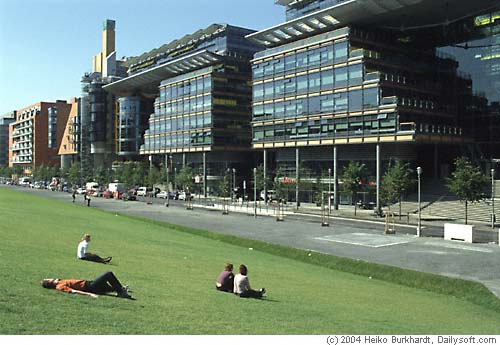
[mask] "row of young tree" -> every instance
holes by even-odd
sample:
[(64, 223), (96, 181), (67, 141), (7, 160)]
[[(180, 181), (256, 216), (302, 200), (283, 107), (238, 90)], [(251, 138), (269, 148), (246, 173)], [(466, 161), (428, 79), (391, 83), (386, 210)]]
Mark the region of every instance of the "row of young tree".
[[(164, 167), (152, 167), (142, 162), (132, 162), (114, 163), (114, 169), (96, 169), (92, 176), (81, 176), (80, 164), (78, 162), (63, 170), (53, 166), (39, 166), (32, 171), (34, 181), (49, 181), (54, 177), (64, 178), (68, 183), (82, 185), (86, 182), (94, 181), (104, 186), (113, 181), (120, 181), (128, 187), (143, 186), (151, 186), (165, 183), (168, 179), (179, 190), (194, 191), (194, 172), (191, 167), (185, 166), (174, 174), (171, 170), (167, 179)], [(454, 171), (446, 181), (448, 189), (457, 196), (459, 200), (465, 203), (465, 220), (467, 224), (467, 210), (468, 204), (477, 202), (487, 197), (485, 191), (489, 183), (488, 179), (480, 168), (464, 157), (458, 157), (454, 163)], [(388, 206), (398, 203), (401, 211), (401, 201), (405, 195), (415, 189), (416, 181), (416, 172), (406, 163), (399, 160), (391, 160), (388, 165), (383, 176), (380, 190), (381, 203)], [(316, 195), (321, 199), (328, 188), (324, 182), (325, 176), (317, 177), (315, 182), (310, 179), (289, 179), (286, 184), (279, 177), (286, 176), (281, 169), (276, 172), (277, 178), (270, 181), (265, 178), (262, 164), (256, 171), (256, 181), (252, 180), (258, 190), (273, 189), (278, 199), (287, 199), (290, 192), (295, 191), (298, 182), (300, 191), (315, 190)], [(363, 183), (367, 178), (367, 170), (364, 164), (351, 161), (342, 171), (339, 177), (341, 182), (341, 191), (350, 195), (352, 202), (356, 202), (356, 195), (371, 188), (367, 183)], [(230, 195), (230, 172), (220, 180), (217, 189), (217, 194), (224, 197)], [(0, 176), (7, 177), (14, 175), (20, 176), (22, 172), (21, 167), (14, 167), (0, 166)], [(306, 176), (307, 172), (304, 168), (300, 167), (301, 176)]]
[[(460, 157), (454, 160), (454, 170), (450, 177), (445, 180), (446, 185), (450, 192), (456, 195), (459, 200), (465, 204), (465, 221), (467, 224), (467, 210), (468, 204), (478, 202), (487, 197), (486, 191), (489, 184), (488, 177), (482, 172), (480, 168), (464, 157)], [(399, 214), (401, 214), (401, 203), (404, 197), (416, 189), (417, 181), (417, 174), (415, 170), (411, 169), (409, 164), (399, 160), (391, 160), (388, 164), (383, 175), (380, 188), (380, 201), (383, 206), (399, 205)], [(262, 191), (265, 185), (268, 189), (273, 189), (277, 198), (286, 200), (291, 190), (295, 191), (298, 182), (298, 191), (315, 190), (317, 200), (322, 200), (324, 193), (328, 188), (328, 184), (322, 183), (331, 177), (320, 176), (315, 183), (309, 179), (296, 181), (290, 178), (285, 184), (282, 179), (284, 175), (279, 169), (275, 175), (279, 177), (265, 183), (263, 169), (261, 165), (257, 170), (257, 188)], [(374, 192), (375, 187), (363, 182), (367, 181), (368, 173), (366, 166), (361, 163), (352, 161), (342, 169), (339, 177), (341, 191), (351, 196), (352, 203), (356, 203), (358, 192)], [(305, 169), (300, 167), (300, 176), (304, 175)]]

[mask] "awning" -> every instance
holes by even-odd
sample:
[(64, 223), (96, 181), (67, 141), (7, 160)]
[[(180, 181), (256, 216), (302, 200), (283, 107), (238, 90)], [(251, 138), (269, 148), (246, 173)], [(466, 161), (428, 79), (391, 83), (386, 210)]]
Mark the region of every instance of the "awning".
[(106, 91), (118, 96), (129, 96), (138, 94), (147, 95), (154, 95), (159, 92), (158, 88), (162, 80), (180, 75), (212, 65), (221, 59), (220, 55), (204, 50), (203, 50), (162, 64), (109, 84), (103, 87)]

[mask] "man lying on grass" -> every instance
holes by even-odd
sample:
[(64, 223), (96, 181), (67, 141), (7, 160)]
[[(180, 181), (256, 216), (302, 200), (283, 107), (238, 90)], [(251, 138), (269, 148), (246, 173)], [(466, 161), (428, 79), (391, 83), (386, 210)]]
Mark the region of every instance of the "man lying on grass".
[(106, 294), (110, 292), (116, 292), (118, 297), (133, 299), (133, 298), (129, 293), (128, 286), (123, 287), (116, 277), (112, 272), (106, 272), (93, 281), (68, 279), (70, 280), (52, 279), (44, 279), (41, 283), (44, 288), (53, 289), (64, 292), (90, 296), (91, 297), (96, 298), (100, 295)]

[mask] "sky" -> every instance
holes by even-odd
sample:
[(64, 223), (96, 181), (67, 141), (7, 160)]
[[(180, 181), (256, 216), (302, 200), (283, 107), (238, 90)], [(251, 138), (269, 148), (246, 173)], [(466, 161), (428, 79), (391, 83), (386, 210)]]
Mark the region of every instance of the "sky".
[(102, 24), (107, 19), (116, 20), (116, 49), (118, 58), (125, 56), (135, 56), (208, 26), (213, 23), (229, 24), (256, 30), (261, 30), (278, 24), (285, 21), (285, 8), (275, 4), (273, 0), (73, 0), (0, 0), (0, 116), (13, 110), (20, 109), (41, 101), (68, 100), (73, 97), (81, 97), (80, 82), (82, 74), (91, 71), (92, 57), (101, 51), (102, 37)]

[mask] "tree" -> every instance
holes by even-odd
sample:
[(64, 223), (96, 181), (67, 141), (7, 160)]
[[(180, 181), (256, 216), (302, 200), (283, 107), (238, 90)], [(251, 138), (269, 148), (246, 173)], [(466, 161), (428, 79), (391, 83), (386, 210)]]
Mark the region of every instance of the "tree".
[(399, 160), (395, 160), (395, 162), (391, 160), (388, 165), (387, 169), (382, 179), (381, 190), (381, 198), (383, 202), (389, 205), (398, 202), (399, 204), (399, 217), (401, 220), (401, 202), (403, 193), (410, 188), (414, 181), (411, 177), (412, 175), (412, 171), (409, 167), (409, 163), (404, 163)]
[(106, 169), (102, 167), (97, 167), (95, 170), (94, 177), (95, 175), (95, 180), (99, 185), (100, 186), (106, 186), (110, 181), (110, 175), (107, 169)]
[(192, 168), (188, 166), (184, 166), (186, 167), (181, 168), (177, 174), (176, 178), (178, 187), (180, 185), (182, 189), (186, 191), (190, 191), (190, 192), (194, 191), (194, 176)]
[(68, 170), (67, 177), (73, 185), (79, 182), (80, 178), (80, 162), (74, 162)]
[(489, 182), (487, 177), (482, 173), (478, 166), (474, 166), (466, 157), (459, 157), (454, 161), (455, 169), (450, 178), (447, 179), (447, 186), (450, 191), (458, 197), (460, 201), (465, 203), (465, 225), (468, 221), (468, 203), (475, 203), (486, 197), (485, 189), (487, 188)]
[(148, 174), (146, 178), (146, 184), (150, 186), (153, 186), (158, 183), (162, 182), (161, 179), (160, 171), (155, 167), (153, 167), (149, 169)]
[(355, 206), (355, 216), (356, 214), (356, 193), (362, 189), (362, 180), (365, 174), (365, 165), (361, 163), (357, 162), (350, 161), (348, 165), (344, 167), (341, 177), (342, 185), (343, 190), (350, 193)]

